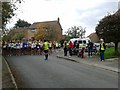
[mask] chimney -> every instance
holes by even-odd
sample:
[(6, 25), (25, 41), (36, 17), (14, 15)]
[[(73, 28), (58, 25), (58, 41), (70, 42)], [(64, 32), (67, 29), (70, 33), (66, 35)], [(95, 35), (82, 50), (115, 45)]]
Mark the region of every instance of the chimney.
[(60, 20), (58, 16), (58, 18), (58, 23)]

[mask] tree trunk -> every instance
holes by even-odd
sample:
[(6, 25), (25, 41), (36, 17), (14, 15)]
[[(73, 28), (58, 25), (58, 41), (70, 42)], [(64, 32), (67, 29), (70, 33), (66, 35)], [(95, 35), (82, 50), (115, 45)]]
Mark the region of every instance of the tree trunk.
[(118, 54), (118, 42), (115, 42), (115, 54)]

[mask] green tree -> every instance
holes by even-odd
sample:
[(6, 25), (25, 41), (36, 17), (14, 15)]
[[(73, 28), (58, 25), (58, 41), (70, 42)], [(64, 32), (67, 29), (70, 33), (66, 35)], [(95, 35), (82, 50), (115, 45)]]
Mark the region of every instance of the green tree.
[(21, 40), (26, 36), (22, 33), (16, 33), (12, 38), (12, 40)]
[(54, 40), (60, 40), (59, 34), (60, 34), (55, 27), (49, 24), (43, 24), (45, 23), (38, 25), (37, 28), (36, 32), (34, 36), (35, 36), (35, 39), (44, 39), (53, 41)]
[(25, 27), (29, 27), (31, 24), (26, 21), (19, 19), (16, 23), (14, 27), (15, 28)]
[(99, 23), (96, 27), (96, 32), (99, 37), (100, 38), (106, 39), (104, 40), (107, 42), (114, 42), (115, 44), (115, 53), (118, 54), (118, 44), (120, 41), (120, 14), (112, 14), (114, 15), (110, 15), (106, 16), (99, 21)]
[(8, 34), (9, 35), (4, 35), (2, 39), (3, 41), (7, 41), (11, 40), (11, 36)]
[(2, 27), (4, 30), (7, 23), (8, 23), (11, 18), (15, 15), (15, 12), (13, 12), (19, 8), (16, 6), (16, 3), (21, 3), (22, 0), (11, 0), (11, 2), (2, 2)]
[(84, 28), (80, 26), (76, 27), (78, 26), (72, 26), (72, 27), (68, 29), (66, 33), (68, 36), (67, 38), (79, 38), (77, 37), (83, 38), (86, 32), (85, 28)]
[(25, 33), (23, 32), (19, 32), (15, 30), (10, 30), (10, 32), (5, 35), (3, 35), (5, 36), (1, 39), (5, 41), (14, 40), (21, 40), (25, 37)]

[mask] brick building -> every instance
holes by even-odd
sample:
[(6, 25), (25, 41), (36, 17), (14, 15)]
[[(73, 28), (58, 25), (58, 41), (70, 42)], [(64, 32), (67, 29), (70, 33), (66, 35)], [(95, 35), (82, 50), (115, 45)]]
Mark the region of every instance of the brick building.
[[(62, 32), (63, 30), (60, 23), (60, 19), (58, 18), (57, 20), (51, 21), (37, 22), (33, 23), (33, 24), (30, 25), (32, 26), (25, 28), (19, 28), (15, 29), (15, 32), (22, 33), (26, 34), (25, 35), (25, 39), (33, 39), (35, 34), (38, 30), (39, 27), (40, 29), (40, 27), (46, 30), (47, 28), (49, 32), (50, 29), (48, 28), (51, 27), (53, 27), (53, 31), (55, 31), (53, 33), (54, 35), (57, 34), (54, 38), (56, 39), (58, 37), (62, 39)], [(43, 26), (44, 23), (44, 28)], [(39, 34), (41, 34), (40, 32)], [(48, 26), (49, 24), (49, 27)], [(46, 31), (46, 33), (47, 33), (47, 32)], [(49, 33), (48, 32), (48, 34), (49, 34)]]

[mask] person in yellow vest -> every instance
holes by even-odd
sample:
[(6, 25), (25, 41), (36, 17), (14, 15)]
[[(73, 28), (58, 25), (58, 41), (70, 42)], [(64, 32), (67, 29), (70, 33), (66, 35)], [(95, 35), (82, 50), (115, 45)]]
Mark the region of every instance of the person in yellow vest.
[(104, 52), (106, 48), (105, 44), (103, 39), (100, 39), (100, 43), (101, 41), (100, 46), (100, 55), (101, 61), (104, 61)]
[(52, 52), (52, 41), (49, 42), (49, 48), (51, 54)]
[(67, 40), (66, 42), (65, 40), (63, 45), (64, 51), (64, 56), (67, 56), (68, 46)]
[(56, 49), (60, 48), (59, 47), (59, 44), (56, 40)]
[(48, 42), (45, 40), (44, 39), (43, 47), (45, 56), (45, 60), (48, 60), (48, 58), (49, 46)]

